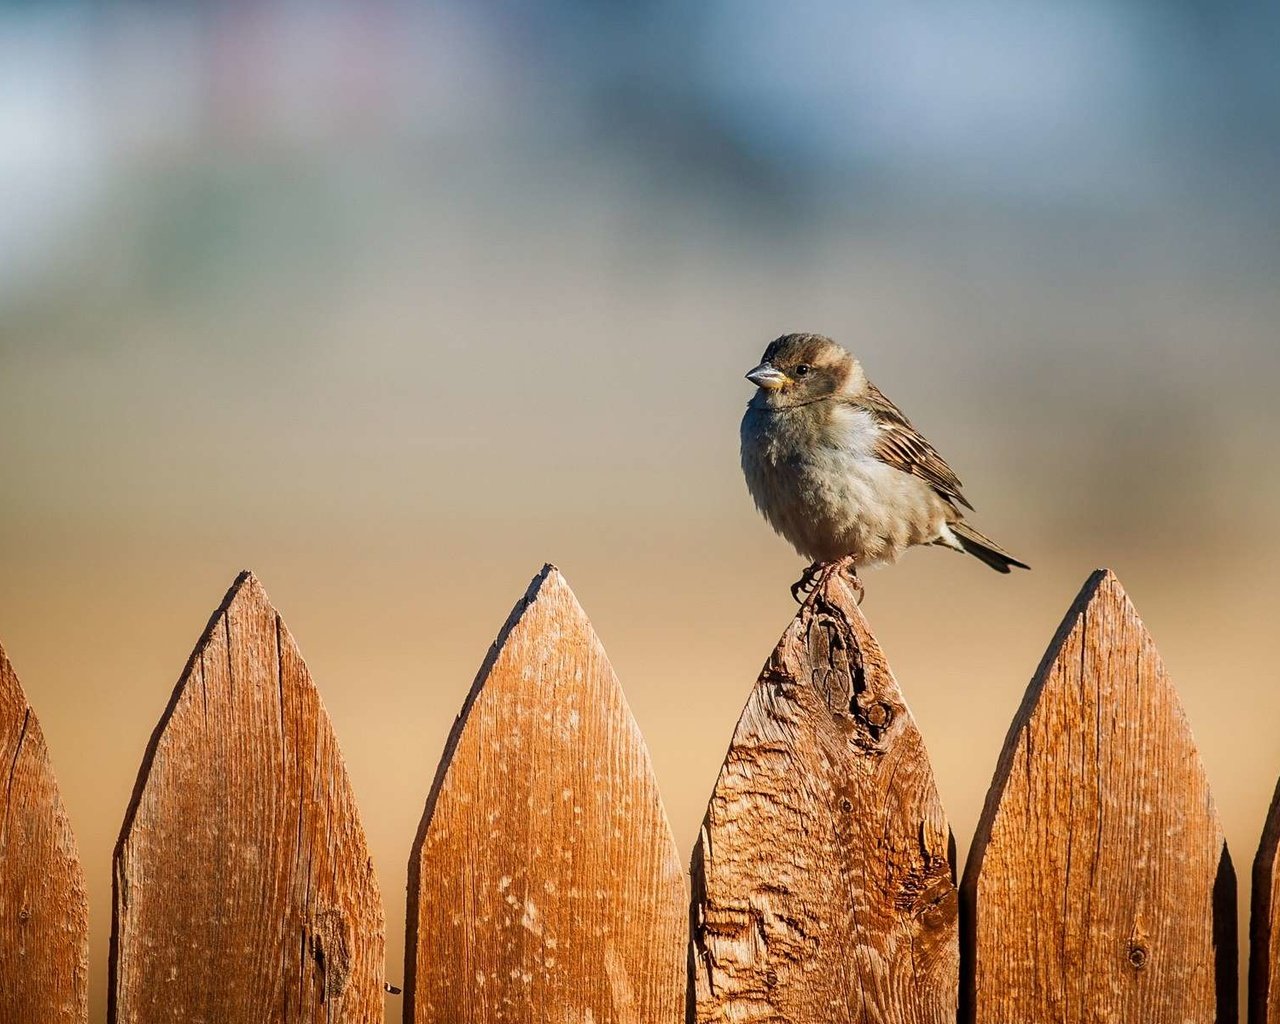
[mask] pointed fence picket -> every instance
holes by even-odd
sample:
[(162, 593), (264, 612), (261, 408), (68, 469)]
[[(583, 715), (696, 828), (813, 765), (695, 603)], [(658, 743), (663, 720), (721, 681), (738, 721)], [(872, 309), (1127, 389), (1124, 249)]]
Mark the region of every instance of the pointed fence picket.
[(87, 1021), (88, 913), (86, 893), (76, 845), (59, 793), (41, 728), (4, 651), (0, 646), (0, 772), (4, 772), (0, 805), (0, 1022), (39, 1022), (43, 1024), (82, 1024)]
[[(471, 688), (432, 785), (410, 862), (405, 1024), (766, 1024), (943, 1024), (990, 1024), (1044, 1020), (1227, 1024), (1236, 1020), (1234, 877), (1207, 782), (1187, 722), (1152, 641), (1114, 575), (1094, 574), (1067, 615), (1012, 722), (957, 896), (950, 834), (920, 734), (847, 582), (833, 575), (802, 605), (750, 694), (713, 793), (693, 860), (690, 898), (642, 739), (598, 638), (562, 576), (548, 565), (513, 612)], [(383, 1018), (383, 910), (352, 792), (326, 713), (291, 637), (253, 576), (238, 578), (196, 648), (147, 750), (117, 849), (109, 1013), (114, 1024), (370, 1024)], [(6, 771), (0, 835), (0, 1023), (81, 1024), (86, 1020), (86, 901), (75, 848), (37, 721), (0, 650), (0, 770)], [(1280, 1024), (1280, 797), (1276, 799), (1255, 860), (1249, 1000), (1251, 1024)]]
[(962, 889), (966, 945), (969, 955), (964, 1020), (986, 1024), (1046, 1020), (1205, 1022), (1229, 1020), (1236, 1014), (1235, 884), (1223, 834), (1190, 728), (1152, 640), (1114, 575), (1100, 571), (1089, 580), (1064, 620), (1013, 721), (968, 860)]
[(432, 788), (410, 863), (405, 995), (407, 1024), (495, 1024), (502, 1021), (556, 1021), (604, 1024), (678, 1024), (684, 1014), (687, 893), (680, 861), (661, 803), (645, 745), (600, 642), (558, 569), (546, 565), (515, 609), (490, 652), (454, 728)]
[(191, 656), (147, 751), (115, 855), (111, 1011), (114, 1024), (309, 1022), (370, 1024), (383, 1018), (384, 925), (381, 899), (354, 799), (327, 715), (293, 639), (256, 579), (247, 572), (236, 580)]
[(1278, 784), (1270, 806), (1259, 847), (1253, 864), (1250, 933), (1249, 1000), (1249, 1019), (1252, 1024), (1280, 1024), (1280, 784)]
[(957, 906), (950, 833), (919, 732), (848, 583), (833, 573), (809, 598), (769, 659), (739, 721), (694, 851), (691, 966), (698, 1024), (733, 1024), (744, 1021), (892, 1021), (896, 1024), (954, 1024), (958, 981)]

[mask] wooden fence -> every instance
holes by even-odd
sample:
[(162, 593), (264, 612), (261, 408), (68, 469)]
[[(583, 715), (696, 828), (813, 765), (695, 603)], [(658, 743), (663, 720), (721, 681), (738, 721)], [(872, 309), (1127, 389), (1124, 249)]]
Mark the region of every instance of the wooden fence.
[[(714, 1024), (1026, 1024), (1033, 1022), (1229, 1023), (1237, 1018), (1235, 880), (1207, 781), (1179, 702), (1150, 638), (1114, 575), (1095, 573), (1066, 615), (1013, 720), (958, 889), (955, 850), (920, 733), (846, 582), (832, 578), (799, 610), (753, 687), (712, 794), (693, 859), (691, 900), (644, 744), (601, 645), (559, 571), (546, 566), (517, 605), (482, 666), (446, 746), (410, 856), (404, 1007), (406, 1024)], [(359, 815), (327, 714), (291, 636), (253, 576), (237, 579), (197, 645), (149, 744), (115, 853), (109, 1013), (116, 1024), (375, 1023), (384, 1014), (384, 914)], [(81, 869), (38, 722), (0, 650), (0, 768), (6, 770), (0, 834), (0, 1024), (73, 1024), (87, 1020), (87, 905)], [(1280, 795), (1254, 860), (1249, 1005), (1253, 1024), (1280, 1024)]]

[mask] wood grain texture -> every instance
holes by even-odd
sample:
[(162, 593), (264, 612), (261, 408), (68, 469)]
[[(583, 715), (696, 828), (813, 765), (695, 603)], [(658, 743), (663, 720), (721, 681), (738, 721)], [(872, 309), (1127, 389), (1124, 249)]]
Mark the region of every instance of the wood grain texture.
[(1116, 578), (1101, 570), (1086, 582), (1031, 683), (1006, 741), (968, 861), (962, 890), (965, 948), (971, 952), (962, 1019), (987, 1024), (1050, 1021), (1142, 1021), (1193, 1024), (1236, 1020), (1235, 883), (1220, 824), (1188, 723), (1152, 640)]
[(256, 579), (246, 572), (237, 580), (197, 646), (151, 741), (115, 854), (111, 1018), (119, 1024), (248, 1024), (309, 1022), (372, 1024), (383, 1020), (384, 925), (381, 899), (347, 775), (327, 715), (294, 641)]
[(584, 613), (559, 572), (547, 565), (513, 612), (480, 671), (448, 742), (411, 856), (406, 959), (406, 1020), (415, 1024), (484, 1024), (495, 1022), (578, 1024), (677, 1024), (684, 1016), (687, 894), (680, 862), (658, 794), (647, 751), (610, 664)]
[(79, 1024), (87, 1020), (88, 906), (75, 840), (57, 786), (41, 728), (4, 650), (0, 647), (0, 782), (3, 786), (0, 826), (0, 1021), (39, 1024)]
[(1250, 1024), (1280, 1024), (1280, 783), (1274, 793), (1252, 870), (1252, 889), (1250, 931), (1249, 989), (1248, 1000)]
[(846, 581), (834, 574), (807, 600), (773, 652), (747, 702), (716, 785), (693, 857), (691, 970), (697, 1021), (709, 1024), (863, 1024), (955, 1024), (958, 989), (957, 903), (951, 837), (923, 743), (904, 699)]

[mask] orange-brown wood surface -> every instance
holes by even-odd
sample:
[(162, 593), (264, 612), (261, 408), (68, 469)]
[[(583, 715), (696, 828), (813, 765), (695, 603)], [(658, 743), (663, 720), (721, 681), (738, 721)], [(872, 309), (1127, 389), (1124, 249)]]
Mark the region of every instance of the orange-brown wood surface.
[(42, 732), (4, 650), (0, 647), (0, 780), (3, 790), (0, 824), (0, 1022), (21, 1024), (77, 1024), (87, 1020), (87, 899), (74, 838), (59, 793)]
[(833, 574), (805, 603), (772, 655), (746, 704), (713, 794), (693, 860), (693, 939), (690, 955), (698, 1022), (794, 1024), (954, 1024), (958, 989), (957, 905), (950, 834), (921, 737), (878, 645), (861, 614), (848, 582)]
[(549, 565), (537, 576), (490, 651), (450, 737), (411, 858), (406, 975), (406, 1020), (420, 1024), (543, 1024), (679, 1024), (684, 1014), (688, 890), (652, 773), (648, 753), (600, 642), (560, 573)]
[(963, 883), (964, 930), (971, 969), (963, 1019), (986, 1024), (1059, 1021), (1206, 1024), (1236, 1020), (1234, 877), (1206, 777), (1185, 716), (1153, 642), (1114, 575), (1100, 571), (1089, 580), (1061, 626), (1013, 722), (978, 829)]
[(1280, 1024), (1280, 784), (1274, 794), (1252, 870), (1252, 908), (1250, 924), (1251, 952), (1249, 968), (1249, 1019), (1252, 1024)]
[(196, 648), (148, 749), (116, 853), (113, 952), (113, 1020), (121, 1024), (303, 1024), (372, 1024), (383, 1019), (384, 926), (381, 900), (354, 799), (331, 725), (297, 647), (255, 577), (244, 573), (235, 583)]

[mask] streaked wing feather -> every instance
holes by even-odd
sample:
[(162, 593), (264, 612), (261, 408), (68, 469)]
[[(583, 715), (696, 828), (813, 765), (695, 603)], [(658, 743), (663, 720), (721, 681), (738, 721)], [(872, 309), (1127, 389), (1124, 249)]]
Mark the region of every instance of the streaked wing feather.
[(882, 428), (874, 452), (880, 460), (893, 467), (916, 476), (926, 481), (945, 499), (969, 509), (974, 508), (963, 495), (961, 480), (927, 439), (918, 432), (901, 410), (874, 385), (868, 382), (866, 392), (858, 402), (874, 414)]

